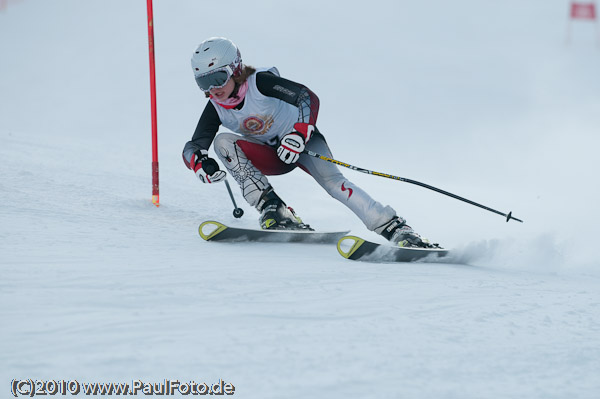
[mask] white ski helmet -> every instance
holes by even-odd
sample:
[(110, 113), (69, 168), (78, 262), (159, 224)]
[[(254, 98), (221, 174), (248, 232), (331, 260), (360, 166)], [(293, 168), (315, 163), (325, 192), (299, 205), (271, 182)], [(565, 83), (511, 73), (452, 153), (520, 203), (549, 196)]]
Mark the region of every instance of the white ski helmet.
[(213, 37), (204, 41), (197, 47), (192, 56), (191, 63), (198, 86), (204, 91), (208, 91), (212, 88), (219, 88), (225, 85), (231, 77), (240, 75), (242, 71), (242, 61), (240, 52), (236, 45), (231, 41), (225, 38), (219, 37)]

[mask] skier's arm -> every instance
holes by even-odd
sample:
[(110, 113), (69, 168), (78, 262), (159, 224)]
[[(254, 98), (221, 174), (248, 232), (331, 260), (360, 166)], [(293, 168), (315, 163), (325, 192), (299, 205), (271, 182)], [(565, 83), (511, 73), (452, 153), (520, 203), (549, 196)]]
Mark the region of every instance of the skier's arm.
[(288, 103), (298, 107), (299, 113), (298, 122), (314, 125), (316, 124), (319, 108), (319, 98), (309, 89), (303, 85), (278, 76), (268, 71), (258, 72), (256, 76), (256, 82), (258, 90), (264, 95), (277, 98)]
[(303, 85), (280, 77), (270, 72), (259, 72), (256, 78), (257, 87), (262, 94), (266, 96), (274, 97), (293, 105), (298, 108), (298, 119), (294, 126), (294, 130), (281, 138), (277, 151), (278, 156), (284, 163), (291, 164), (296, 162), (305, 148), (306, 143), (310, 140), (313, 132), (317, 131), (315, 126), (318, 114), (319, 106), (319, 98), (309, 89)]
[(185, 144), (182, 155), (184, 162), (189, 169), (193, 169), (191, 165), (192, 157), (194, 153), (202, 151), (207, 151), (211, 145), (221, 124), (221, 121), (213, 104), (209, 100), (201, 116), (194, 133), (192, 139)]
[(182, 153), (183, 160), (187, 167), (192, 170), (203, 183), (213, 183), (221, 181), (225, 178), (226, 173), (220, 170), (218, 163), (213, 159), (208, 156), (208, 150), (214, 139), (221, 123), (220, 119), (212, 103), (208, 102), (201, 116), (191, 141), (187, 142)]

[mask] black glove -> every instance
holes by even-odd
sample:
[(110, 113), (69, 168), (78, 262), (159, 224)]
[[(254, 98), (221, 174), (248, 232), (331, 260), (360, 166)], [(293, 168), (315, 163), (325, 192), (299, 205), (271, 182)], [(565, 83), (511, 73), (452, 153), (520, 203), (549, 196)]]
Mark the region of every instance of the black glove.
[(204, 183), (213, 183), (222, 181), (226, 176), (226, 171), (221, 171), (217, 161), (212, 158), (208, 157), (208, 151), (204, 150), (197, 150), (192, 156), (190, 166), (200, 180)]

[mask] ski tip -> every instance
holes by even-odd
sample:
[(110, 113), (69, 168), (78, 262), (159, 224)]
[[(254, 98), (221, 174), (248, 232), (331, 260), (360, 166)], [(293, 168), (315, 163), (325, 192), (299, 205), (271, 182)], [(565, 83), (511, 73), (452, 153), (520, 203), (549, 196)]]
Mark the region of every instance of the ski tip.
[(204, 240), (209, 241), (214, 237), (219, 234), (223, 231), (227, 229), (227, 227), (221, 223), (214, 221), (206, 221), (201, 223), (198, 230), (200, 235)]
[(348, 259), (352, 259), (351, 257), (356, 251), (365, 241), (365, 240), (355, 236), (344, 236), (338, 240), (337, 249), (340, 255)]

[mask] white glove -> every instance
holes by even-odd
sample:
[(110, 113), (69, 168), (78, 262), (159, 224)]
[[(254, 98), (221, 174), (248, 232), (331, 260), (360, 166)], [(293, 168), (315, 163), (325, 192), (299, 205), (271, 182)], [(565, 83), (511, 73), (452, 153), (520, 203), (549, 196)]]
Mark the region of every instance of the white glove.
[(283, 137), (277, 150), (277, 155), (284, 163), (289, 164), (295, 163), (299, 158), (300, 154), (304, 151), (306, 144), (311, 137), (315, 127), (312, 125), (305, 123), (296, 123), (294, 126), (295, 131), (288, 134)]
[(193, 154), (190, 166), (200, 180), (204, 183), (214, 183), (222, 181), (226, 176), (226, 172), (221, 170), (220, 169), (218, 163), (213, 158), (209, 158), (207, 150), (201, 150)]
[(299, 134), (295, 132), (290, 133), (283, 137), (277, 150), (277, 155), (284, 163), (289, 164), (295, 163), (299, 158), (300, 153), (305, 150), (305, 145), (304, 138)]

